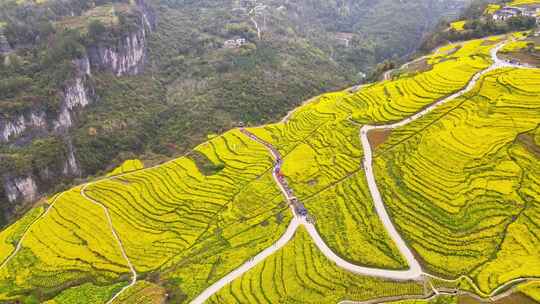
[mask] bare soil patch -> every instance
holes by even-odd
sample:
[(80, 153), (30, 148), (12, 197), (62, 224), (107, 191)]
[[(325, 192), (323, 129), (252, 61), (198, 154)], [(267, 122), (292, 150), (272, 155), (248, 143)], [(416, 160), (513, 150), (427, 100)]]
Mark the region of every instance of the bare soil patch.
[(481, 44), (481, 46), (495, 45), (496, 44), (500, 42), (502, 40), (500, 39), (495, 39), (493, 40), (488, 39), (484, 40)]
[(391, 133), (391, 129), (377, 129), (375, 130), (371, 130), (368, 134), (368, 139), (372, 149), (376, 151), (377, 147), (384, 143)]
[[(460, 45), (458, 45), (453, 48), (444, 52), (439, 52), (439, 56), (440, 55), (448, 56), (451, 55), (455, 53), (463, 47)], [(483, 44), (485, 42), (484, 40)]]
[[(489, 303), (500, 304), (536, 304), (538, 303), (525, 295), (521, 293), (514, 293), (506, 297)], [(485, 303), (478, 300), (472, 297), (468, 296), (460, 296), (458, 299), (458, 304), (476, 304)]]
[(424, 72), (431, 70), (434, 67), (430, 64), (429, 64), (427, 59), (425, 58), (422, 59), (417, 61), (416, 61), (408, 65), (406, 71), (407, 69), (407, 72), (412, 73), (419, 72), (417, 73)]
[(540, 158), (540, 146), (537, 145), (532, 135), (528, 134), (520, 134), (517, 139), (520, 143), (524, 145), (526, 149), (532, 153), (538, 158)]
[(540, 53), (538, 52), (527, 52), (526, 50), (522, 50), (522, 51), (511, 52), (500, 54), (500, 58), (501, 57), (506, 60), (516, 60), (521, 63), (531, 65), (536, 67), (540, 67)]

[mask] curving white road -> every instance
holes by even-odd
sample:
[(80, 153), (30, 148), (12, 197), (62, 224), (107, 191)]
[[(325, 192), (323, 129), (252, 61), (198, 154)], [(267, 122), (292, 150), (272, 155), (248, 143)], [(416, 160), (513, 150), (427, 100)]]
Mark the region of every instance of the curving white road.
[[(249, 270), (287, 244), (292, 238), (295, 232), (301, 225), (305, 227), (316, 245), (324, 255), (340, 267), (349, 271), (359, 274), (399, 280), (422, 280), (424, 275), (432, 276), (423, 272), (420, 265), (394, 226), (385, 207), (377, 185), (372, 166), (373, 158), (371, 146), (367, 136), (369, 131), (379, 129), (392, 129), (401, 127), (422, 117), (440, 105), (463, 95), (473, 89), (481, 77), (495, 69), (507, 67), (522, 68), (531, 68), (526, 66), (511, 64), (498, 58), (497, 53), (505, 44), (500, 44), (491, 51), (492, 65), (486, 69), (474, 75), (465, 88), (432, 104), (421, 111), (401, 121), (392, 124), (375, 126), (371, 125), (364, 125), (360, 131), (360, 137), (364, 153), (363, 163), (368, 186), (378, 215), (390, 236), (408, 263), (410, 269), (402, 271), (363, 267), (348, 262), (338, 256), (326, 245), (313, 224), (309, 223), (305, 217), (297, 216), (291, 204), (291, 208), (294, 216), (286, 231), (275, 244), (267, 248), (245, 263), (228, 274), (205, 290), (191, 302), (196, 304), (203, 303), (210, 297), (222, 288)], [(88, 183), (82, 187), (80, 191), (81, 195), (93, 203), (102, 207), (107, 218), (111, 231), (132, 274), (131, 282), (111, 298), (107, 303), (111, 303), (122, 293), (137, 282), (137, 273), (126, 253), (121, 240), (113, 226), (109, 211), (104, 205), (87, 196), (84, 191), (92, 183)], [(276, 161), (273, 171), (273, 177), (285, 197), (289, 202), (293, 197), (292, 190), (278, 178), (278, 173), (281, 167), (282, 159), (277, 150), (269, 144), (245, 130), (241, 129), (244, 134), (263, 145), (269, 150)], [(48, 214), (62, 194), (59, 194), (53, 201), (46, 211), (33, 222), (25, 231), (11, 255), (0, 265), (1, 270), (20, 249), (27, 233), (34, 224)], [(129, 172), (116, 176), (109, 177), (104, 179), (115, 178), (133, 173)], [(138, 171), (147, 170), (152, 168), (146, 168)]]
[(251, 259), (222, 278), (205, 290), (190, 303), (195, 304), (201, 304), (225, 286), (235, 280), (258, 264), (284, 246), (291, 240), (299, 226), (303, 224), (303, 220), (295, 216), (290, 223), (286, 231), (276, 243), (261, 252)]
[[(338, 266), (354, 273), (398, 280), (423, 280), (425, 274), (416, 258), (393, 224), (387, 211), (379, 191), (374, 174), (372, 165), (373, 161), (373, 155), (368, 136), (369, 131), (380, 129), (392, 129), (401, 127), (422, 117), (441, 105), (465, 94), (473, 89), (480, 78), (493, 70), (506, 67), (523, 68), (529, 68), (524, 66), (509, 63), (498, 58), (497, 53), (505, 45), (501, 43), (490, 51), (493, 62), (488, 68), (479, 72), (472, 77), (465, 88), (432, 104), (421, 111), (409, 117), (398, 122), (386, 125), (364, 125), (360, 131), (360, 138), (364, 152), (364, 169), (368, 185), (376, 211), (380, 219), (388, 233), (409, 265), (409, 270), (389, 270), (359, 266), (346, 261), (333, 252), (326, 244), (312, 223), (308, 222), (305, 217), (297, 216), (293, 210), (294, 217), (286, 232), (276, 243), (259, 254), (212, 285), (190, 303), (197, 304), (202, 304), (214, 294), (252, 268), (258, 263), (284, 246), (293, 236), (297, 228), (303, 225), (321, 252)], [(273, 178), (285, 197), (290, 201), (293, 196), (291, 190), (287, 188), (277, 176), (282, 163), (282, 159), (277, 150), (268, 143), (260, 139), (245, 129), (240, 129), (244, 134), (253, 140), (263, 145), (270, 151), (276, 162), (273, 172)], [(290, 112), (284, 120), (290, 116)]]

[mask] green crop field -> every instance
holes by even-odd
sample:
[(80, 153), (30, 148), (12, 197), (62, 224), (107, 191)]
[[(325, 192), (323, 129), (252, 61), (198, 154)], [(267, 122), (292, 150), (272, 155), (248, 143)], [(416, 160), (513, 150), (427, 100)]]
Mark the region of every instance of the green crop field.
[[(290, 242), (221, 290), (209, 300), (213, 303), (334, 303), (341, 300), (364, 300), (404, 295), (426, 296), (427, 286), (472, 292), (484, 297), (512, 279), (540, 277), (540, 188), (540, 70), (503, 68), (495, 70), (484, 76), (472, 91), (438, 107), (422, 118), (392, 131), (371, 136), (376, 181), (391, 218), (427, 273), (444, 277), (423, 282), (399, 282), (356, 275), (338, 267), (318, 250), (302, 226)], [(24, 218), (0, 233), (0, 261), (8, 261), (0, 270), (0, 301), (46, 301), (53, 303), (74, 303), (79, 297), (97, 303), (105, 302), (132, 280), (131, 264), (140, 280), (115, 299), (115, 303), (158, 303), (166, 291), (177, 302), (192, 300), (204, 290), (278, 240), (293, 217), (271, 174), (275, 162), (266, 148), (236, 129), (214, 137), (185, 156), (153, 168), (145, 168), (140, 161), (128, 161), (105, 177), (74, 188), (49, 199), (49, 206), (35, 208)], [(357, 91), (349, 90), (322, 95), (296, 110), (283, 122), (248, 129), (273, 146), (283, 155), (282, 171), (295, 195), (304, 203), (323, 239), (337, 255), (356, 265), (403, 271), (409, 267), (375, 211), (362, 163), (364, 156), (358, 130), (365, 124), (387, 124), (401, 120), (464, 88), (475, 75), (493, 64), (489, 52), (505, 37), (492, 37), (446, 46), (425, 58), (428, 69), (403, 73), (391, 80), (366, 85)], [(538, 286), (524, 281), (518, 288), (521, 293), (535, 298), (538, 294)], [(427, 303), (450, 303), (455, 299), (442, 297)], [(25, 235), (19, 251), (13, 255), (17, 242)]]

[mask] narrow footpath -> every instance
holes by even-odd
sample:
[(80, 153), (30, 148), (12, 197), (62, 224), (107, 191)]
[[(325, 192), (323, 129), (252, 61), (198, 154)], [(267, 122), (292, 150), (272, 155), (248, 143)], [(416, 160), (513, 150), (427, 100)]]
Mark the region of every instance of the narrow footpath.
[(83, 197), (94, 204), (100, 206), (103, 210), (108, 222), (108, 224), (113, 236), (117, 242), (122, 255), (128, 266), (132, 275), (131, 280), (129, 284), (125, 286), (112, 297), (106, 304), (110, 304), (120, 295), (124, 292), (131, 287), (136, 284), (137, 280), (137, 273), (129, 258), (128, 257), (122, 242), (120, 238), (113, 225), (109, 210), (105, 205), (97, 201), (86, 195), (85, 191), (87, 187), (92, 184), (86, 184), (81, 188), (80, 193)]

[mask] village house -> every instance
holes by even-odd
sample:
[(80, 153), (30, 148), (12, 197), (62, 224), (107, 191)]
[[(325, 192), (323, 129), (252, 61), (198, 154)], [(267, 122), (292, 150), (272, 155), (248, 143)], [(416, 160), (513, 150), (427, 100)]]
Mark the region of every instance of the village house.
[(522, 10), (518, 8), (514, 7), (505, 7), (493, 13), (493, 20), (499, 21), (503, 21), (508, 19), (509, 18), (519, 16), (523, 15), (522, 14)]
[(335, 39), (342, 45), (349, 48), (351, 40), (354, 38), (354, 34), (352, 33), (339, 32), (335, 34)]
[(235, 39), (231, 39), (224, 42), (224, 47), (227, 48), (238, 48), (246, 44), (247, 42), (245, 38), (237, 38)]

